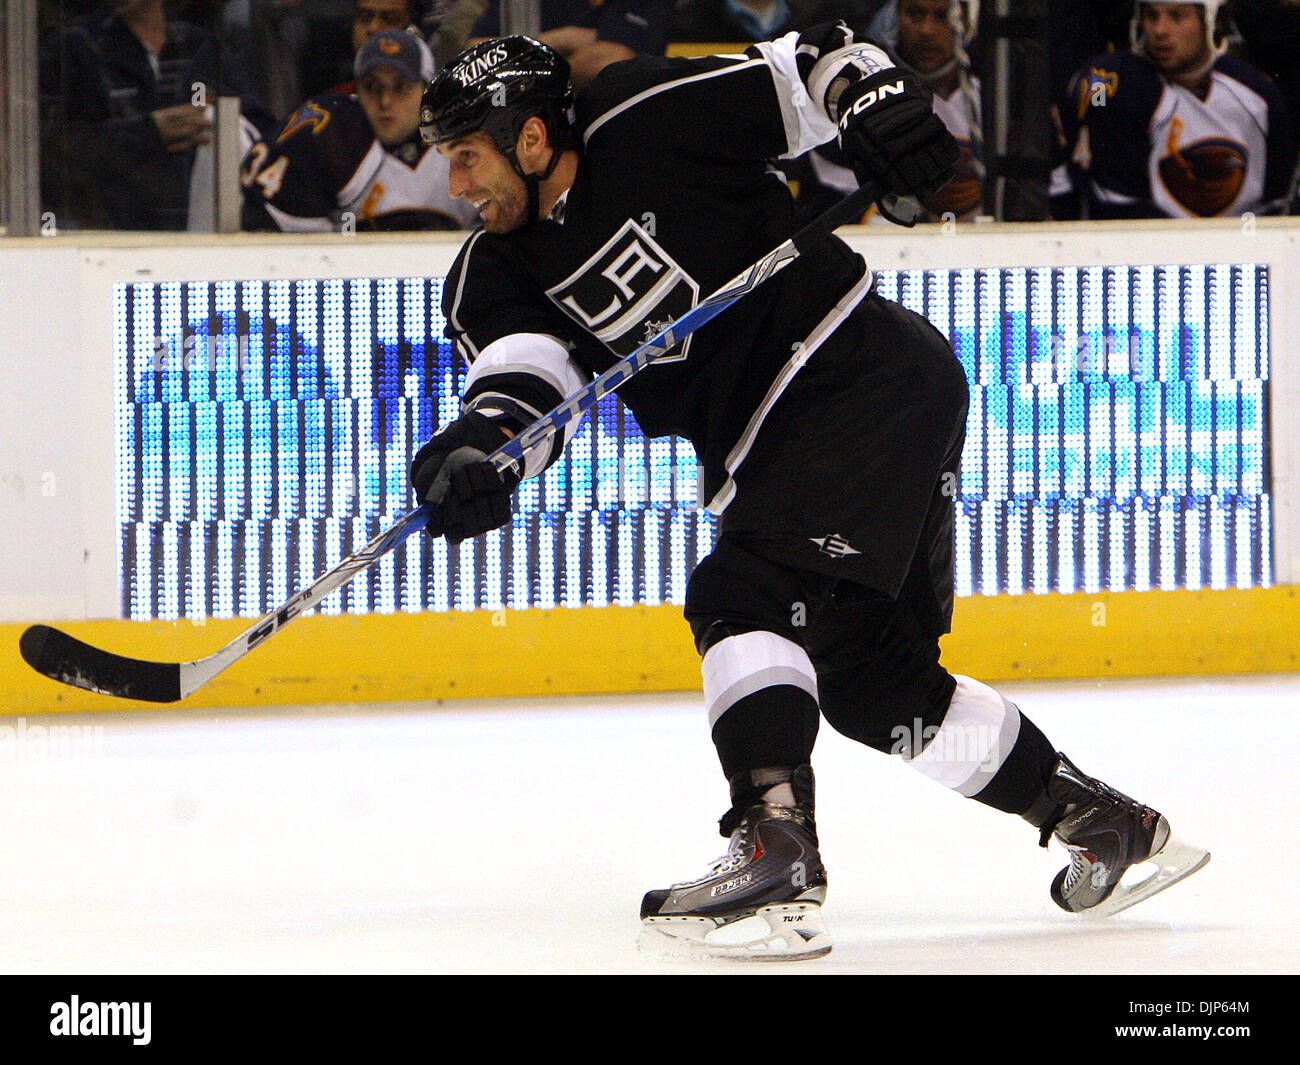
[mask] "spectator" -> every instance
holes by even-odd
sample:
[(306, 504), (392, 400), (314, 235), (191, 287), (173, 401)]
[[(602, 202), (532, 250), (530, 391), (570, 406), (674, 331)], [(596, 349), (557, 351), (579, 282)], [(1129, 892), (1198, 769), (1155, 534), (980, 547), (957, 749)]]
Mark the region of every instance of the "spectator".
[(1220, 0), (1167, 0), (1136, 5), (1132, 49), (1096, 57), (1075, 74), (1069, 91), (1073, 104), (1062, 112), (1063, 133), (1073, 166), (1072, 181), (1087, 217), (1208, 217), (1283, 212), (1296, 153), (1294, 134), (1280, 94), (1271, 80), (1245, 61), (1225, 54), (1214, 28)]
[(424, 24), (427, 37), (440, 69), (465, 48), (475, 25), (487, 9), (489, 0), (433, 0)]
[(424, 85), (434, 74), (432, 54), (417, 34), (389, 29), (366, 40), (354, 63), (357, 95), (327, 93), (308, 99), (274, 136), (256, 144), (243, 162), (244, 229), (310, 232), (349, 230), (450, 230), (467, 228), (477, 216), (471, 206), (448, 195), (448, 163), (439, 153), (423, 144), (417, 128)]
[(769, 41), (791, 30), (799, 30), (826, 22), (834, 22), (844, 16), (846, 5), (838, 0), (680, 0), (674, 10), (669, 38), (675, 42), (731, 43)]
[(218, 95), (231, 90), (221, 76), (213, 41), (205, 29), (167, 16), (163, 0), (112, 0), (111, 9), (71, 22), (66, 29), (47, 38), (41, 53), (42, 135), (54, 165), (44, 170), (49, 180), (43, 189), (44, 209), (55, 211), (59, 226), (159, 230), (186, 229), (190, 170), (195, 147), (210, 140), (211, 125), (205, 106)]
[[(976, 28), (969, 20), (971, 9), (963, 0), (903, 0), (880, 11), (872, 24), (877, 27), (889, 23), (895, 27), (893, 39), (880, 42), (895, 47), (898, 58), (914, 70), (933, 93), (933, 107), (960, 145), (956, 176), (923, 204), (917, 221), (971, 220), (982, 207), (983, 179), (980, 80), (971, 74), (967, 49)], [(807, 154), (805, 167), (799, 177), (800, 200), (810, 211), (819, 212), (858, 186), (855, 177), (834, 141)], [(875, 209), (868, 212), (864, 222), (876, 220)]]
[(933, 107), (960, 145), (960, 154), (955, 177), (925, 203), (920, 220), (971, 220), (982, 207), (984, 177), (980, 81), (971, 73), (967, 49), (977, 28), (969, 21), (970, 8), (958, 0), (899, 0), (897, 50), (899, 57), (916, 71), (934, 94)]
[[(664, 54), (672, 11), (671, 0), (540, 0), (541, 40), (559, 52), (570, 64), (572, 82), (577, 89), (587, 84), (605, 65), (641, 54)], [(499, 2), (492, 0), (474, 28), (470, 44), (502, 35)]]
[(404, 29), (418, 23), (422, 15), (423, 7), (417, 0), (354, 0), (352, 28), (352, 45), (354, 52), (358, 52), (367, 41), (381, 32)]
[(310, 58), (303, 72), (301, 82), (308, 96), (324, 92), (351, 94), (356, 88), (352, 70), (355, 57), (368, 39), (385, 30), (417, 29), (424, 18), (425, 0), (352, 0), (351, 10), (346, 20), (334, 19), (314, 20), (309, 29), (305, 52)]

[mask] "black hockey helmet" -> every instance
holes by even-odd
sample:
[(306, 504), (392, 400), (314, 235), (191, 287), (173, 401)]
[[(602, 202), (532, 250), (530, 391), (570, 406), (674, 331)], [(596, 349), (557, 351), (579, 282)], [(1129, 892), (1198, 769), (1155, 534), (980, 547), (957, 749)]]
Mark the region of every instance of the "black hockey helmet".
[(520, 35), (491, 39), (462, 52), (431, 81), (424, 92), (420, 115), (420, 133), (427, 144), (442, 143), (481, 129), (488, 133), (502, 153), (512, 160), (519, 133), (528, 117), (539, 116), (545, 122), (550, 141), (557, 155), (571, 144), (573, 132), (573, 93), (568, 62), (556, 50), (530, 37)]

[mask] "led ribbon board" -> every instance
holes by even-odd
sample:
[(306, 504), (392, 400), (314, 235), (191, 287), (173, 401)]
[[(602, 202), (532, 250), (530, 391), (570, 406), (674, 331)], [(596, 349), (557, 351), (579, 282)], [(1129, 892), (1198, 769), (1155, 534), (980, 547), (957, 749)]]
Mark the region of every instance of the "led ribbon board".
[[(879, 275), (880, 292), (924, 314), (951, 339), (972, 384), (967, 445), (957, 499), (957, 574), (960, 595), (1057, 591), (1260, 586), (1272, 581), (1267, 461), (1268, 291), (1266, 267), (1230, 265), (887, 272)], [(409, 458), (440, 424), (455, 416), (464, 373), (443, 336), (440, 278), (121, 284), (114, 295), (119, 556), (123, 615), (135, 619), (258, 616), (362, 545), (414, 503), (406, 480)], [(325, 602), (326, 613), (682, 603), (690, 569), (713, 545), (714, 521), (697, 508), (695, 454), (684, 440), (648, 440), (612, 397), (582, 424), (560, 463), (520, 488), (514, 525), (456, 548), (416, 537)]]

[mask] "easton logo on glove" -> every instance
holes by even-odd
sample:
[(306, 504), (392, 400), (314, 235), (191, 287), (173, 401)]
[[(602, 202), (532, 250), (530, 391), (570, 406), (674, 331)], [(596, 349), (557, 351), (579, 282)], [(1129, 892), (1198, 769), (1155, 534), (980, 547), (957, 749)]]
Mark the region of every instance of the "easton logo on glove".
[(857, 98), (848, 112), (841, 118), (840, 125), (842, 130), (850, 118), (885, 98), (892, 95), (904, 95), (906, 91), (902, 81), (898, 80), (890, 84), (883, 85), (878, 88), (870, 89)]

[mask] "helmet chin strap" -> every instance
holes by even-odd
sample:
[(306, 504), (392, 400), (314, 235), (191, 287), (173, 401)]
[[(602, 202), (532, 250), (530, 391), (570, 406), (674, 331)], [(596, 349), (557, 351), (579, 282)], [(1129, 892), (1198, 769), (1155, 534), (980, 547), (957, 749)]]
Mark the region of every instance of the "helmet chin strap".
[(551, 156), (544, 170), (536, 173), (526, 173), (519, 164), (516, 152), (512, 151), (507, 155), (513, 167), (524, 182), (528, 201), (528, 218), (530, 222), (540, 221), (540, 184), (549, 178), (557, 166), (562, 152), (553, 146)]

